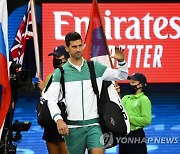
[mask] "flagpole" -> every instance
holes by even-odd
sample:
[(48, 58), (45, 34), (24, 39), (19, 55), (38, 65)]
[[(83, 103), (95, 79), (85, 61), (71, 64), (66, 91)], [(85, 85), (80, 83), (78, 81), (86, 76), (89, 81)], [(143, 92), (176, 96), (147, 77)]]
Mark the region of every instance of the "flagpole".
[[(102, 22), (101, 16), (99, 16), (100, 21), (101, 22), (102, 30), (103, 35), (104, 35), (106, 47), (108, 55), (108, 56), (110, 63), (112, 69), (113, 67), (112, 59), (111, 59), (109, 50), (107, 41), (106, 36), (104, 30), (104, 28)], [(98, 14), (99, 15), (100, 15), (99, 7), (97, 3), (97, 0), (93, 0), (95, 3), (97, 8)], [(118, 82), (116, 81), (113, 83), (116, 85), (118, 85)], [(120, 92), (117, 92), (119, 96), (120, 96)]]
[(34, 0), (30, 0), (32, 17), (32, 23), (33, 35), (34, 39), (33, 37), (34, 43), (35, 57), (36, 61), (37, 73), (38, 78), (42, 79), (41, 78), (40, 65), (40, 63), (39, 50), (39, 46), (37, 32), (37, 26), (36, 22), (37, 24), (36, 20), (35, 7)]
[[(104, 35), (106, 47), (108, 55), (108, 56), (110, 63), (112, 69), (113, 67), (112, 59), (111, 59), (109, 50), (106, 37), (104, 30), (104, 28), (102, 22), (101, 16), (99, 16), (100, 21), (101, 22), (102, 30), (103, 35)], [(97, 8), (98, 14), (99, 15), (100, 15), (99, 7), (97, 3), (97, 0), (93, 0), (95, 3)]]

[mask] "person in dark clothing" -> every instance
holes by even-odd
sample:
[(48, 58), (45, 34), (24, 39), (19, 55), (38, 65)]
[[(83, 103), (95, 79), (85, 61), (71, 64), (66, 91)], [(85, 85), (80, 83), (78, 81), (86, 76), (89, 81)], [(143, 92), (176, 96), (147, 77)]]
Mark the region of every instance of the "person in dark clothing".
[[(49, 154), (68, 154), (65, 142), (64, 137), (58, 133), (57, 127), (46, 128), (46, 126), (44, 129), (43, 138), (46, 142), (47, 147)], [(54, 69), (55, 69), (61, 66), (66, 63), (66, 62), (69, 57), (68, 51), (67, 53), (65, 49), (65, 48), (62, 44), (61, 46), (56, 47), (52, 53), (48, 54), (48, 56), (53, 56), (53, 63)], [(52, 74), (51, 74), (47, 77), (46, 82), (46, 83), (41, 80), (38, 81), (38, 85), (41, 91), (42, 90), (43, 90), (48, 82)]]

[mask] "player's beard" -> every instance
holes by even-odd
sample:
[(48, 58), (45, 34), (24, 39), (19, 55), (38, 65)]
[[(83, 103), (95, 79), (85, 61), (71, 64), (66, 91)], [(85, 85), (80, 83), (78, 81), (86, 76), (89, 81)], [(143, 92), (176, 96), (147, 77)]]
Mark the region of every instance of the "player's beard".
[(72, 55), (71, 56), (75, 59), (81, 59), (82, 57), (82, 52), (78, 51)]

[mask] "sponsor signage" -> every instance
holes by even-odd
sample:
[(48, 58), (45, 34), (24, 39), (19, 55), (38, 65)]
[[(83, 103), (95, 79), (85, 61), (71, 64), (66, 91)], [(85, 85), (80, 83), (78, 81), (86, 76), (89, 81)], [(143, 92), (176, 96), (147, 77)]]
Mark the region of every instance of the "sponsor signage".
[[(105, 33), (110, 52), (114, 55), (114, 48), (116, 45), (125, 49), (125, 59), (127, 60), (129, 69), (129, 74), (136, 72), (142, 72), (147, 76), (148, 82), (157, 83), (180, 82), (180, 35), (180, 3), (138, 3), (134, 4), (128, 3), (100, 3), (99, 6)], [(86, 3), (77, 4), (62, 3), (56, 4), (44, 3), (42, 9), (42, 13), (43, 17), (42, 21), (43, 31), (43, 75), (44, 77), (53, 72), (52, 57), (48, 57), (48, 53), (52, 52), (55, 46), (65, 44), (64, 40), (65, 34), (71, 31), (76, 31), (80, 33), (84, 40), (88, 26), (91, 9), (92, 4)], [(117, 62), (113, 60), (114, 67), (117, 67)]]

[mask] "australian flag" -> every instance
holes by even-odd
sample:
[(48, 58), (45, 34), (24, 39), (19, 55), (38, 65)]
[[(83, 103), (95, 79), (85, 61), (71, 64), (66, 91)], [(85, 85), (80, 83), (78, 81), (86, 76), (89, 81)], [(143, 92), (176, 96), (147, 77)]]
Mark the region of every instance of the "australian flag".
[(0, 128), (1, 128), (6, 116), (7, 112), (9, 108), (11, 97), (11, 93), (9, 77), (8, 72), (9, 55), (8, 44), (8, 37), (7, 32), (8, 34), (7, 27), (8, 29), (7, 21), (8, 23), (7, 5), (6, 0), (1, 0), (0, 3)]
[(97, 2), (96, 0), (93, 0), (93, 3), (91, 11), (90, 19), (87, 33), (85, 39), (85, 46), (83, 54), (83, 56), (86, 60), (90, 60), (90, 59), (99, 61), (107, 66), (111, 67), (110, 57), (109, 56), (109, 52), (106, 40), (105, 34), (103, 28), (100, 14)]
[(14, 62), (15, 61), (17, 63), (22, 65), (21, 70), (30, 70), (32, 73), (32, 77), (35, 77), (36, 73), (36, 64), (34, 48), (33, 38), (32, 21), (31, 8), (30, 1), (29, 1), (26, 13), (25, 14), (18, 30), (13, 44), (11, 50), (11, 56)]

